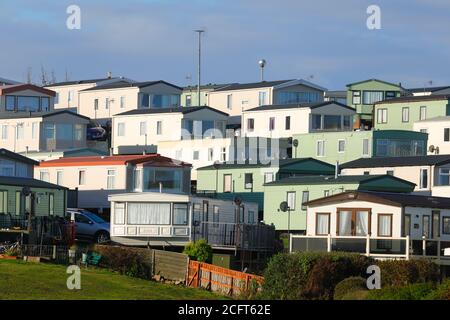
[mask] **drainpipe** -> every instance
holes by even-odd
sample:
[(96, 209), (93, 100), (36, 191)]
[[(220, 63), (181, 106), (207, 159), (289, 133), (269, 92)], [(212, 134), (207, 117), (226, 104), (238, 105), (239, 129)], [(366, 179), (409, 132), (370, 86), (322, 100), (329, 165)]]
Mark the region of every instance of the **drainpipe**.
[(162, 193), (162, 184), (163, 183), (159, 182), (159, 193)]

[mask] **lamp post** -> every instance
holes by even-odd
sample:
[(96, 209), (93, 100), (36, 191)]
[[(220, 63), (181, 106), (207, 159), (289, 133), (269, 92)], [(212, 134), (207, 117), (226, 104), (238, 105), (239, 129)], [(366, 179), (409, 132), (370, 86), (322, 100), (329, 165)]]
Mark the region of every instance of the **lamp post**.
[(266, 63), (267, 63), (265, 59), (262, 59), (258, 61), (259, 67), (260, 65), (261, 77), (261, 82), (265, 81), (264, 80), (264, 69), (266, 65)]
[(218, 192), (218, 170), (220, 167), (220, 163), (219, 161), (215, 161), (213, 165), (214, 169), (215, 167), (216, 173), (216, 186), (215, 191), (217, 195)]
[(280, 210), (283, 212), (288, 212), (288, 235), (290, 235), (290, 218), (291, 208), (289, 206), (287, 201), (284, 201), (280, 203)]

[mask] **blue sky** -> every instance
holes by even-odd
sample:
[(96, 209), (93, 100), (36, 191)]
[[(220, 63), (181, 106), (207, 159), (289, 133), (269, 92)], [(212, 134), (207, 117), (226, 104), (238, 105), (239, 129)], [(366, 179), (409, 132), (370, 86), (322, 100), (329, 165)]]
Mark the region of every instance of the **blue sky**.
[[(163, 79), (179, 85), (196, 83), (196, 36), (193, 31), (199, 27), (207, 29), (204, 39), (203, 83), (249, 82), (259, 81), (258, 58), (267, 59), (266, 80), (314, 77), (313, 82), (331, 89), (342, 89), (349, 83), (369, 78), (378, 78), (412, 87), (421, 87), (431, 79), (434, 85), (450, 85), (450, 33), (450, 1), (446, 0), (338, 0), (129, 0), (125, 1), (65, 0), (17, 0), (0, 2), (0, 25), (2, 32), (0, 56), (0, 77), (25, 81), (27, 67), (32, 67), (34, 80), (39, 81), (41, 65), (49, 72), (54, 69), (57, 79), (61, 82), (67, 69), (72, 80), (77, 79), (103, 77), (108, 72), (138, 80), (152, 80)], [(382, 30), (370, 30), (366, 28), (367, 7), (373, 4), (381, 6)], [(66, 29), (67, 7), (76, 3), (81, 9), (81, 30)], [(193, 80), (186, 79), (189, 74)]]

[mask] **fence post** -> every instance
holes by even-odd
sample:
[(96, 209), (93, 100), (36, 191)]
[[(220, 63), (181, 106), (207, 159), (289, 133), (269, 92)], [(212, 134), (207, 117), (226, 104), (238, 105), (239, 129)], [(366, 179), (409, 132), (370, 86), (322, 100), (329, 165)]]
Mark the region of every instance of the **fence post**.
[(197, 269), (197, 287), (201, 287), (201, 264), (202, 263), (198, 262)]
[(332, 251), (332, 247), (331, 234), (328, 234), (327, 237), (327, 252), (331, 252)]
[(422, 238), (422, 244), (423, 256), (426, 256), (426, 239), (424, 235)]
[(53, 249), (52, 256), (53, 260), (56, 260), (56, 245), (53, 245)]
[(293, 240), (292, 242), (293, 238), (293, 235), (291, 234), (289, 234), (289, 253), (292, 253), (293, 251), (293, 244), (292, 246)]
[(150, 249), (152, 250), (152, 273), (151, 271), (152, 277), (155, 276), (155, 251), (154, 249)]
[(409, 260), (410, 250), (410, 238), (408, 234), (406, 237), (406, 246), (405, 248), (406, 260)]
[(368, 233), (366, 236), (366, 256), (369, 257), (370, 255), (370, 236)]

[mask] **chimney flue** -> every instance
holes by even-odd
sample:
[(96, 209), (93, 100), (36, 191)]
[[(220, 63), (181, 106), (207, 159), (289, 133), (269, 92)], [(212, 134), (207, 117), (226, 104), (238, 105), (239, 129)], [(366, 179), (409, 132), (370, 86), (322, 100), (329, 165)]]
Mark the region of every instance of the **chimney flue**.
[(112, 73), (110, 70), (107, 74), (108, 79), (111, 79), (112, 77)]

